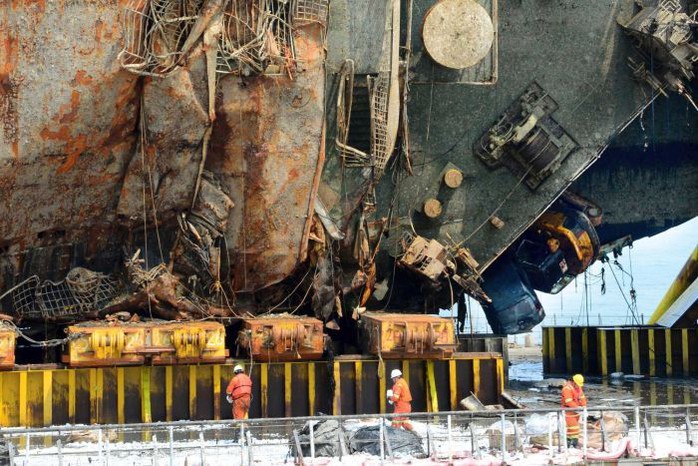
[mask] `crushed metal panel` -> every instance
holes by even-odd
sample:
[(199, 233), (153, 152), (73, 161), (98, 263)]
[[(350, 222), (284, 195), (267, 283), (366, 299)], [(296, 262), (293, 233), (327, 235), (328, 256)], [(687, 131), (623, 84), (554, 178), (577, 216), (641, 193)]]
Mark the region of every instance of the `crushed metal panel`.
[[(132, 156), (136, 142), (134, 131), (138, 109), (136, 76), (122, 71), (113, 60), (121, 46), (120, 5), (114, 3), (48, 2), (18, 1), (4, 4), (0, 20), (0, 39), (8, 46), (0, 48), (0, 96), (0, 193), (4, 199), (0, 206), (0, 244), (12, 244), (10, 255), (49, 242), (68, 244), (89, 238), (96, 247), (105, 246), (114, 230), (114, 209), (124, 172)], [(48, 47), (41, 46), (59, 30), (61, 39)], [(65, 18), (80, 18), (76, 22)]]
[(374, 313), (369, 312), (362, 315), (360, 322), (361, 341), (365, 352), (385, 358), (439, 358), (450, 357), (456, 349), (454, 326), (452, 319), (442, 318), (434, 315), (406, 314)]
[(238, 335), (236, 346), (255, 360), (264, 361), (281, 361), (310, 360), (321, 359), (324, 349), (324, 342), (325, 338), (322, 321), (308, 317), (299, 317), (287, 315), (244, 319), (242, 328)]
[(324, 33), (321, 24), (310, 23), (297, 29), (295, 40), (296, 51), (305, 68), (292, 78), (288, 76), (240, 78), (232, 75), (220, 79), (216, 113), (217, 117), (213, 125), (209, 155), (205, 167), (218, 178), (222, 189), (234, 203), (225, 234), (232, 266), (232, 286), (235, 291), (255, 291), (276, 283), (290, 275), (301, 261), (306, 239), (304, 234), (311, 221), (320, 170), (324, 162)]

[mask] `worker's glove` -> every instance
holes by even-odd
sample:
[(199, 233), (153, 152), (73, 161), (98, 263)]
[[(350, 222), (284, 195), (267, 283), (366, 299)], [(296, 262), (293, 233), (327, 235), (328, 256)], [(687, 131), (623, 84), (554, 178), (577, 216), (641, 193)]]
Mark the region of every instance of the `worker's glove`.
[(231, 395), (227, 395), (226, 398), (226, 399), (230, 405), (231, 404), (233, 403), (233, 399)]
[(387, 397), (388, 398), (389, 398), (393, 397), (394, 393), (392, 389), (388, 389), (386, 393)]
[(393, 405), (393, 401), (389, 399), (388, 398), (388, 403), (391, 405)]

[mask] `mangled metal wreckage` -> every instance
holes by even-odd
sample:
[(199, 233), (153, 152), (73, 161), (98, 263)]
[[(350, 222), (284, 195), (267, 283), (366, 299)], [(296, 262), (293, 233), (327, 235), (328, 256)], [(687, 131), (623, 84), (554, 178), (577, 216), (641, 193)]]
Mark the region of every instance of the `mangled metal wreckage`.
[[(316, 317), (335, 343), (352, 350), (364, 310), (431, 313), (472, 296), (484, 305), (495, 332), (526, 332), (545, 316), (533, 289), (556, 293), (599, 256), (601, 207), (567, 189), (658, 93), (674, 89), (689, 99), (696, 49), (689, 18), (674, 1), (640, 6), (631, 1), (538, 3), (530, 9), (513, 0), (203, 0), (53, 1), (17, 0), (2, 8), (1, 25), (0, 113), (4, 132), (0, 151), (0, 287), (4, 312), (30, 337), (58, 337), (61, 327), (96, 318), (107, 326), (132, 325), (150, 318), (187, 321), (213, 317), (229, 325), (229, 346), (237, 334), (242, 348), (268, 354), (275, 340), (290, 340), (278, 353), (321, 355), (323, 327), (309, 321), (275, 328), (273, 317), (283, 313)], [(644, 52), (662, 56), (651, 71), (622, 29), (607, 19), (618, 18)], [(195, 328), (178, 340), (205, 348), (208, 334)], [(565, 16), (572, 5), (583, 20), (560, 25), (549, 19)], [(76, 339), (101, 325), (94, 322), (69, 329)], [(115, 337), (100, 343), (121, 350), (128, 344)]]

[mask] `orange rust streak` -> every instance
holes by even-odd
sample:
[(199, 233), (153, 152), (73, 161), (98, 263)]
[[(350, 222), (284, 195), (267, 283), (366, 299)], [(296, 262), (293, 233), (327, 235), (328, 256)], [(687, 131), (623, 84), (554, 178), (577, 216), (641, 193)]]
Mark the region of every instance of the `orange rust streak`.
[(86, 85), (90, 85), (93, 83), (93, 79), (83, 70), (79, 70), (76, 74), (74, 79), (74, 83), (72, 84)]
[(59, 114), (63, 114), (59, 121), (63, 124), (76, 121), (76, 119), (80, 101), (80, 93), (74, 89), (71, 93), (71, 99), (70, 103), (65, 105), (61, 106), (58, 112)]
[(57, 174), (63, 174), (67, 172), (72, 169), (77, 162), (79, 157), (86, 148), (87, 144), (87, 139), (85, 135), (80, 135), (68, 144), (68, 152), (66, 161), (57, 169)]

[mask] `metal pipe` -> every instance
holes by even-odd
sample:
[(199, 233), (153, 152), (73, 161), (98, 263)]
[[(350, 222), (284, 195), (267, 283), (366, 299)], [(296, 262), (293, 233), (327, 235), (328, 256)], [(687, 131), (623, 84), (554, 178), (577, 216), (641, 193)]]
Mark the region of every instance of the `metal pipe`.
[(157, 439), (157, 435), (153, 434), (152, 438), (153, 448), (153, 466), (158, 466), (158, 454)]
[(447, 442), (448, 448), (448, 452), (449, 464), (451, 463), (453, 454), (452, 449), (452, 419), (451, 415), (447, 415), (447, 432), (448, 438)]
[(637, 405), (634, 409), (635, 425), (637, 438), (637, 442), (638, 448), (641, 443), (641, 435), (640, 414), (640, 409)]
[(586, 458), (588, 445), (588, 412), (585, 406), (582, 413), (582, 420), (583, 422), (582, 426), (583, 432), (583, 443), (582, 447), (583, 453), (583, 458)]
[(29, 464), (29, 460), (30, 440), (30, 434), (28, 431), (25, 436), (25, 445), (26, 449), (25, 450), (25, 466)]
[(551, 458), (554, 456), (553, 451), (553, 430), (550, 424), (550, 416), (546, 416), (546, 420), (548, 432), (548, 449)]
[(314, 424), (312, 421), (309, 424), (310, 438), (310, 450), (311, 458), (315, 460), (315, 451), (314, 430)]
[(102, 429), (98, 429), (97, 435), (98, 443), (98, 458), (99, 464), (103, 464), (103, 460), (102, 447), (103, 449), (102, 442)]
[(199, 432), (200, 448), (200, 461), (201, 465), (205, 465), (205, 450), (204, 452), (205, 446), (204, 437), (203, 426), (200, 426)]
[[(502, 462), (506, 464), (506, 454), (507, 448), (506, 443), (505, 420), (505, 415), (503, 412), (500, 417), (501, 439), (501, 444)], [(450, 445), (450, 432), (449, 434), (449, 447)], [(450, 428), (450, 421), (449, 426)]]
[(174, 427), (170, 426), (168, 428), (168, 432), (169, 454), (169, 466), (174, 466), (174, 438), (173, 440), (174, 434)]
[(382, 418), (380, 419), (379, 432), (380, 454), (380, 458), (382, 462), (385, 458), (384, 439), (384, 422)]
[(685, 421), (686, 428), (687, 444), (692, 446), (691, 431), (690, 410), (690, 408), (686, 408)]

